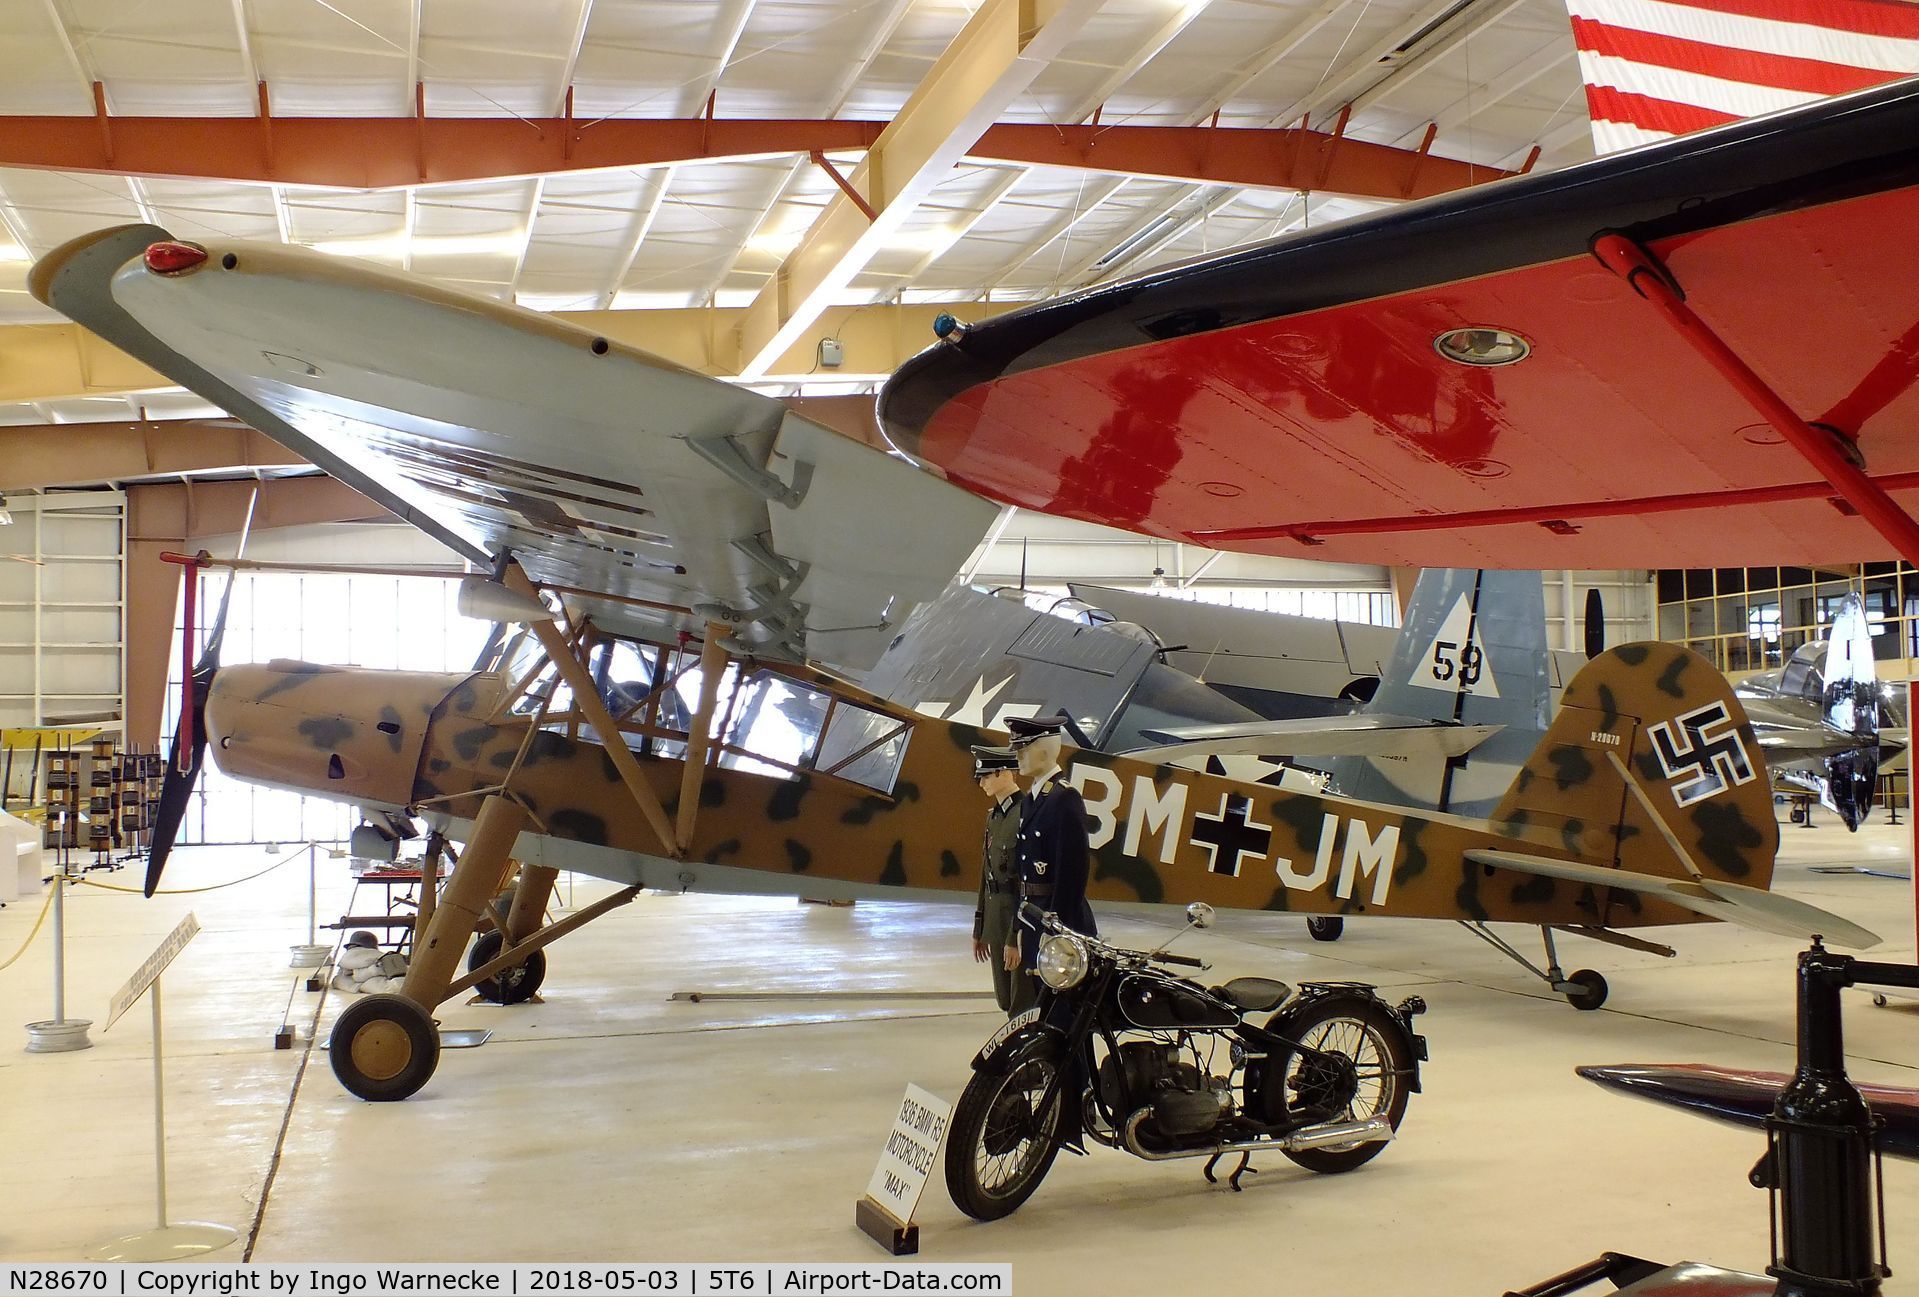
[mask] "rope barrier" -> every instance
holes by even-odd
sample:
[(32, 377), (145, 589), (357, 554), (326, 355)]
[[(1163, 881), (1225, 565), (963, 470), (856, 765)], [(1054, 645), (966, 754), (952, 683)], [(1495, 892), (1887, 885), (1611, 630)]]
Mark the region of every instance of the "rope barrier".
[[(264, 876), (306, 855), (312, 844), (304, 844), (287, 857), (254, 873), (226, 882), (194, 888), (156, 889), (155, 895), (186, 895), (203, 893), (243, 884)], [(76, 880), (88, 886), (110, 891), (143, 895), (143, 889), (99, 882), (91, 879), (82, 878)]]
[(23, 955), (39, 933), (52, 906), (55, 894), (54, 888), (59, 885), (57, 878), (54, 887), (48, 887), (46, 899), (33, 927), (17, 951), (0, 964), (0, 971), (8, 968)]

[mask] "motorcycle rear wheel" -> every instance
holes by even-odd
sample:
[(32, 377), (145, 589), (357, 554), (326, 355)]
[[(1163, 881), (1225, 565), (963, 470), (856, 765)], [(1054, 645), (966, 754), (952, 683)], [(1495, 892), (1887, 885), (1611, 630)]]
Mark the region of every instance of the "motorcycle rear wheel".
[(1043, 1114), (1036, 1107), (1059, 1070), (1055, 1059), (1034, 1055), (1018, 1060), (1004, 1074), (974, 1073), (962, 1094), (946, 1141), (944, 1162), (948, 1191), (959, 1210), (980, 1221), (999, 1219), (1016, 1210), (1035, 1191), (1056, 1158), (1065, 1098), (1062, 1088)]
[[(1260, 1081), (1261, 1098), (1267, 1114), (1312, 1115), (1316, 1121), (1361, 1120), (1383, 1114), (1397, 1131), (1410, 1098), (1408, 1078), (1414, 1065), (1401, 1025), (1383, 1005), (1334, 995), (1309, 1008), (1287, 1026), (1288, 1034), (1306, 1048), (1337, 1057), (1342, 1062), (1330, 1062), (1294, 1049), (1271, 1059)], [(1285, 1157), (1316, 1173), (1333, 1174), (1353, 1170), (1377, 1156), (1387, 1145), (1372, 1142), (1285, 1152)], [(1281, 1013), (1268, 1028), (1278, 1029)]]

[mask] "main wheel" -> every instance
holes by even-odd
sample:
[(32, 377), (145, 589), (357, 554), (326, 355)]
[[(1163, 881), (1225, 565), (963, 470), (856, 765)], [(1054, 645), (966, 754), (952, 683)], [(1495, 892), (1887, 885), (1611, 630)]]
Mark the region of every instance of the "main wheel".
[(328, 1056), (336, 1076), (348, 1091), (368, 1101), (397, 1101), (417, 1092), (435, 1072), (440, 1051), (439, 1037), (430, 1014), (411, 999), (396, 994), (372, 994), (351, 1002), (334, 1023)]
[[(474, 989), (484, 1000), (503, 1005), (523, 1003), (535, 994), (543, 982), (546, 966), (545, 952), (541, 949), (531, 952), (522, 963), (504, 970), (475, 984)], [(470, 973), (498, 956), (503, 946), (503, 937), (497, 929), (490, 929), (475, 940), (467, 958), (467, 968)]]
[[(1298, 1019), (1283, 1025), (1284, 1011), (1268, 1024), (1268, 1030), (1280, 1030), (1301, 1047), (1271, 1057), (1257, 1079), (1265, 1113), (1321, 1123), (1384, 1116), (1397, 1131), (1410, 1097), (1408, 1080), (1414, 1066), (1402, 1025), (1384, 1007), (1372, 1002), (1335, 995), (1308, 1007)], [(1386, 1145), (1377, 1141), (1286, 1152), (1287, 1158), (1312, 1171), (1331, 1174), (1353, 1170), (1378, 1155)]]
[(1343, 935), (1344, 923), (1343, 917), (1335, 916), (1312, 916), (1307, 918), (1307, 930), (1314, 941), (1329, 942), (1336, 941)]
[(1058, 1073), (1056, 1061), (1031, 1055), (1016, 1062), (1003, 1076), (976, 1071), (962, 1094), (945, 1145), (945, 1176), (952, 1201), (966, 1214), (981, 1221), (1002, 1218), (1018, 1208), (1035, 1191), (1055, 1160), (1066, 1096), (1059, 1090), (1045, 1112), (1038, 1111), (1043, 1095)]
[(1563, 992), (1571, 1005), (1577, 1010), (1588, 1011), (1599, 1009), (1607, 999), (1609, 987), (1605, 977), (1594, 970), (1582, 969), (1569, 974), (1567, 981), (1573, 988)]

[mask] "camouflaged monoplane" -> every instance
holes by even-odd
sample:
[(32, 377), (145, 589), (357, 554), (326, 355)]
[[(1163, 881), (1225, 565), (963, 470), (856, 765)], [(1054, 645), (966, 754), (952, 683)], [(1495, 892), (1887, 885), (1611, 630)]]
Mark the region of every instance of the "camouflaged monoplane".
[[(424, 1085), (439, 1057), (432, 1011), (457, 991), (543, 961), (546, 944), (650, 887), (896, 897), (972, 895), (980, 811), (966, 784), (979, 726), (923, 716), (846, 681), (897, 637), (912, 605), (938, 594), (1005, 501), (1225, 543), (1395, 561), (1504, 561), (1515, 566), (1802, 560), (1801, 547), (1864, 543), (1903, 512), (1840, 451), (1826, 433), (1769, 407), (1764, 415), (1825, 477), (1784, 483), (1769, 438), (1731, 435), (1753, 417), (1657, 348), (1659, 318), (1718, 364), (1725, 345), (1691, 315), (1675, 284), (1744, 302), (1785, 289), (1750, 272), (1761, 248), (1792, 242), (1857, 300), (1912, 281), (1913, 241), (1888, 238), (1919, 199), (1919, 91), (1905, 86), (1449, 197), (960, 330), (888, 387), (887, 429), (919, 462), (839, 438), (759, 394), (715, 383), (554, 319), (377, 268), (286, 246), (181, 241), (155, 225), (104, 230), (55, 250), (31, 274), (35, 296), (444, 541), (481, 572), (472, 602), (524, 630), (469, 674), (375, 672), (286, 662), (219, 668), (217, 632), (194, 673), (148, 877), (157, 880), (204, 748), (234, 776), (433, 820), (465, 845), (419, 938), (401, 993), (358, 999), (337, 1020), (330, 1055), (342, 1083), (365, 1098), (400, 1099)], [(1568, 683), (1558, 714), (1485, 818), (1304, 793), (1090, 751), (1071, 762), (1094, 824), (1093, 901), (1443, 918), (1539, 926), (1547, 941), (1546, 980), (1584, 1008), (1605, 997), (1603, 977), (1559, 969), (1555, 931), (1659, 950), (1619, 929), (1712, 919), (1866, 946), (1872, 933), (1769, 891), (1777, 833), (1760, 749), (1738, 700), (1706, 661), (1675, 645), (1625, 645), (1599, 655)], [(1899, 313), (1852, 310), (1820, 321), (1852, 332), (1811, 367), (1800, 329), (1765, 361), (1814, 410), (1844, 377), (1829, 356), (1880, 357)], [(1906, 418), (1912, 369), (1886, 361), (1841, 437)], [(543, 907), (562, 866), (624, 883), (625, 890), (545, 927)], [(1669, 496), (1644, 496), (1643, 471), (1616, 443), (1663, 429), (1679, 443)], [(1427, 664), (1440, 682), (1496, 687), (1471, 622)], [(522, 864), (511, 908), (464, 977), (456, 967), (516, 858)], [(1661, 527), (1710, 497), (1737, 526)], [(1768, 301), (1735, 337), (1767, 339)]]

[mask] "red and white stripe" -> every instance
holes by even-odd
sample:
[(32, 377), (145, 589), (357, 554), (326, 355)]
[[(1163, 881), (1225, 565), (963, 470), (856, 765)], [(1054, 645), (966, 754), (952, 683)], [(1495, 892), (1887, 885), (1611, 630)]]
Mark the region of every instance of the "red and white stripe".
[(1919, 73), (1919, 4), (1911, 0), (1567, 0), (1597, 149), (1610, 152), (1864, 88)]

